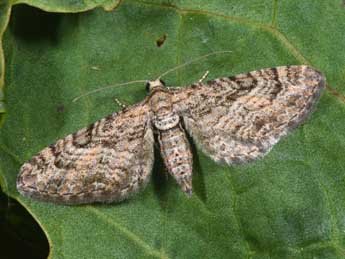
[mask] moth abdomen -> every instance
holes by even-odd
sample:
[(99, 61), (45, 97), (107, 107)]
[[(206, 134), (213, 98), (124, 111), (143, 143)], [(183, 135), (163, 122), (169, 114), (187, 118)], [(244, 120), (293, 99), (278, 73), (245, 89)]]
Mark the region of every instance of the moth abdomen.
[(163, 131), (159, 131), (159, 140), (161, 152), (164, 162), (169, 173), (173, 176), (184, 192), (190, 195), (192, 192), (192, 154), (188, 140), (184, 131), (180, 123), (172, 128)]

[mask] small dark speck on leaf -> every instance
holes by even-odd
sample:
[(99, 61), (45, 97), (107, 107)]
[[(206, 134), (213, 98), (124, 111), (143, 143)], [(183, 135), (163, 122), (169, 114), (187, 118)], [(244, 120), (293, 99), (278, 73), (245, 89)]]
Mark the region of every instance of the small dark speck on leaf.
[(63, 113), (65, 110), (65, 106), (61, 104), (62, 105), (58, 105), (56, 109), (58, 113)]
[(156, 40), (156, 43), (157, 47), (161, 47), (163, 45), (166, 40), (167, 36), (166, 34), (162, 35), (161, 37)]
[(345, 8), (345, 0), (342, 0), (340, 4), (341, 7), (344, 8)]

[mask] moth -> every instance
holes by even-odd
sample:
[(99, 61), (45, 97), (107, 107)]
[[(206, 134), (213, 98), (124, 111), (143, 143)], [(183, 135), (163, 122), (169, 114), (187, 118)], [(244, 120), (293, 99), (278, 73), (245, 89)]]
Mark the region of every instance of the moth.
[(262, 157), (285, 135), (304, 121), (313, 109), (325, 85), (325, 77), (318, 71), (308, 66), (284, 66), (259, 70), (230, 77), (224, 77), (179, 88), (170, 88), (160, 79), (147, 82), (148, 96), (140, 102), (108, 116), (68, 136), (45, 148), (22, 166), (17, 179), (17, 189), (23, 195), (37, 200), (63, 204), (77, 204), (99, 202), (120, 202), (142, 189), (148, 182), (154, 161), (154, 134), (157, 135), (161, 154), (168, 172), (174, 177), (177, 183), (186, 194), (192, 195), (192, 153), (187, 137), (188, 133), (199, 147), (216, 162), (230, 164), (246, 163)]

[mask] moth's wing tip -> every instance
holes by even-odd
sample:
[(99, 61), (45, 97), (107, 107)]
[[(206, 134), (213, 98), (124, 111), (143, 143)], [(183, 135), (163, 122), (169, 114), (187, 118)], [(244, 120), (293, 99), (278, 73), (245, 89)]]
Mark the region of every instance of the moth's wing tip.
[(314, 88), (314, 99), (317, 100), (318, 100), (326, 86), (326, 78), (324, 74), (320, 71), (310, 66), (305, 66), (305, 68), (304, 69), (307, 80), (314, 82), (310, 85)]
[[(16, 180), (16, 187), (19, 193), (25, 196), (27, 196), (27, 193), (30, 193), (29, 189), (30, 185), (31, 187), (36, 186), (31, 183), (36, 182), (36, 178), (34, 174), (32, 174), (33, 167), (29, 164), (31, 163), (24, 163), (20, 169)], [(33, 189), (35, 188), (30, 188)]]
[(189, 198), (192, 197), (193, 193), (192, 189), (191, 188), (185, 191), (186, 194)]

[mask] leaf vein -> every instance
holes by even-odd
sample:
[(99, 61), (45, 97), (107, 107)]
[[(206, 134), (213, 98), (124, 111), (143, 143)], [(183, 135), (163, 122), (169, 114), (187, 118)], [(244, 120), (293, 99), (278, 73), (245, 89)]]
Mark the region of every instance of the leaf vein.
[(150, 255), (155, 256), (153, 257), (164, 259), (168, 258), (168, 256), (161, 250), (160, 252), (154, 249), (145, 242), (131, 231), (125, 227), (120, 225), (119, 223), (114, 220), (114, 219), (107, 216), (103, 213), (96, 209), (90, 206), (87, 206), (87, 209), (94, 214), (104, 221), (106, 222), (114, 228), (118, 230), (123, 234), (130, 240), (137, 244), (139, 246)]

